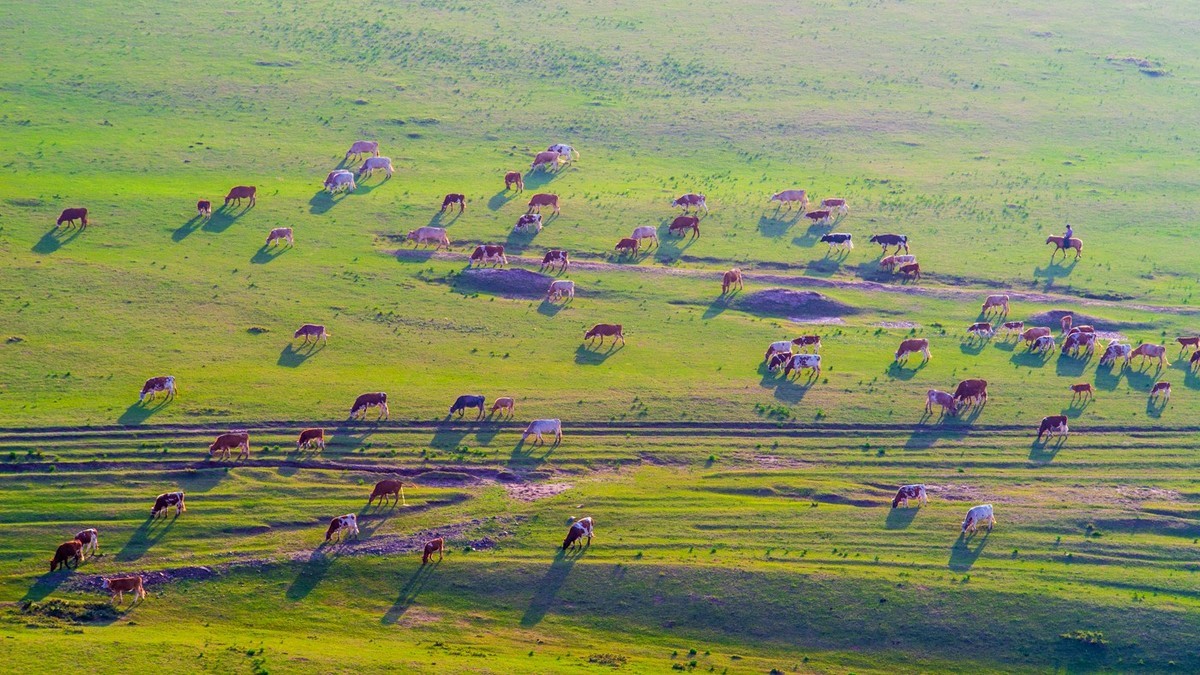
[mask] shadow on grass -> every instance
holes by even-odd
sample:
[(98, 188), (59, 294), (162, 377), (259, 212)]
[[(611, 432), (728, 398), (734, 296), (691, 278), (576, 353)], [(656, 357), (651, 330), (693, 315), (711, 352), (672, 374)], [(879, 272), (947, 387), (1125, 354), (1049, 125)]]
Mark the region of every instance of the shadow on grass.
[(254, 255), (249, 261), (253, 264), (265, 264), (272, 261), (290, 249), (290, 246), (281, 246), (270, 247), (263, 245)]
[(336, 558), (327, 547), (326, 542), (322, 542), (310, 555), (287, 590), (285, 594), (288, 599), (294, 601), (302, 600), (309, 595), (325, 576)]
[(966, 571), (970, 570), (986, 546), (990, 532), (985, 532), (973, 550), (970, 545), (975, 536), (967, 537), (961, 534), (951, 550), (948, 566), (953, 571)]
[(555, 601), (559, 592), (566, 581), (576, 561), (586, 553), (587, 548), (575, 555), (561, 550), (558, 550), (552, 563), (544, 576), (535, 586), (535, 591), (530, 603), (519, 624), (525, 628), (536, 626), (541, 622)]
[(20, 600), (22, 602), (37, 602), (42, 600), (57, 589), (65, 581), (74, 574), (74, 570), (61, 568), (53, 572), (48, 572), (40, 576)]
[(730, 307), (735, 297), (740, 291), (733, 290), (727, 294), (721, 295), (714, 299), (706, 309), (701, 318), (707, 320), (720, 315)]
[(206, 492), (217, 486), (228, 474), (228, 467), (203, 467), (204, 463), (207, 463), (207, 459), (202, 462), (197, 462), (197, 466), (189, 470), (171, 474), (167, 476), (177, 482), (182, 490), (188, 494)]
[(939, 417), (942, 423), (935, 427), (931, 427), (922, 422), (917, 427), (910, 435), (903, 446), (903, 450), (928, 450), (940, 441), (951, 442), (963, 439), (969, 432), (967, 425), (956, 417)]
[(64, 246), (72, 241), (81, 234), (84, 228), (80, 226), (73, 227), (67, 226), (53, 228), (46, 232), (34, 245), (31, 249), (33, 253), (44, 255), (52, 254)]
[(1054, 436), (1053, 443), (1048, 436), (1043, 440), (1035, 439), (1031, 444), (1029, 456), (1029, 460), (1038, 463), (1048, 463), (1053, 461), (1059, 452), (1064, 446), (1067, 438), (1063, 436)]
[(542, 315), (550, 317), (554, 317), (572, 301), (569, 299), (560, 304), (543, 299), (537, 308), (537, 312)]
[(300, 366), (307, 360), (322, 351), (326, 345), (324, 342), (319, 344), (315, 341), (306, 345), (302, 345), (298, 348), (290, 343), (283, 348), (277, 361), (277, 365), (285, 367), (294, 368)]
[(514, 198), (516, 197), (518, 193), (505, 189), (493, 195), (488, 201), (487, 208), (492, 211), (497, 211), (503, 207)]
[(575, 355), (575, 363), (582, 365), (598, 365), (603, 363), (610, 357), (624, 349), (624, 345), (614, 343), (609, 343), (607, 351), (600, 351), (601, 347), (599, 344), (594, 348), (589, 347), (586, 343), (577, 347)]
[[(507, 465), (511, 467), (517, 466), (525, 468), (535, 467), (545, 462), (559, 445), (557, 438), (548, 444), (535, 444), (536, 440), (527, 445), (524, 439), (518, 441), (512, 450)], [(540, 457), (535, 457), (534, 452), (539, 449), (543, 451)]]
[(323, 214), (327, 212), (344, 199), (347, 193), (341, 193), (341, 199), (336, 199), (334, 195), (328, 192), (324, 189), (320, 189), (309, 199), (309, 205), (310, 213), (315, 214)]
[(205, 220), (201, 216), (196, 215), (175, 230), (172, 234), (172, 241), (179, 242), (183, 240), (191, 234), (198, 230)]
[(167, 519), (148, 517), (134, 532), (120, 551), (115, 555), (114, 559), (119, 562), (127, 562), (140, 559), (148, 550), (166, 535), (180, 516), (172, 513)]
[(227, 229), (237, 220), (246, 214), (252, 208), (248, 203), (237, 212), (237, 207), (231, 207), (223, 205), (213, 211), (210, 217), (205, 219), (200, 229), (206, 232), (217, 233), (221, 233)]
[(1066, 355), (1060, 352), (1055, 364), (1056, 375), (1064, 377), (1069, 377), (1076, 378), (1082, 374), (1088, 365), (1090, 358), (1080, 358)]
[(816, 224), (810, 224), (804, 234), (798, 237), (793, 237), (791, 243), (796, 246), (810, 248), (816, 245), (820, 240), (823, 235), (831, 231), (831, 226)]
[(423, 564), (414, 571), (407, 581), (400, 589), (397, 597), (393, 605), (384, 615), (381, 619), (381, 623), (385, 625), (395, 624), (408, 610), (428, 583), (435, 569), (440, 565), (442, 561), (435, 561), (430, 564)]
[(137, 402), (128, 407), (126, 411), (117, 419), (117, 424), (128, 426), (133, 426), (142, 424), (148, 418), (161, 410), (172, 402), (173, 398), (163, 398), (148, 405), (144, 402)]
[[(784, 237), (799, 220), (803, 215), (802, 211), (794, 211), (790, 214), (777, 208), (774, 213), (770, 215), (765, 214), (760, 215), (757, 225), (761, 235), (773, 239)], [(811, 246), (819, 237), (814, 236), (807, 246)]]
[(536, 190), (546, 186), (555, 180), (561, 173), (565, 169), (561, 168), (557, 171), (539, 170), (536, 171), (531, 169), (524, 174), (523, 180), (526, 190)]
[(902, 381), (906, 381), (911, 379), (929, 364), (925, 361), (918, 361), (918, 365), (913, 368), (908, 368), (903, 364), (893, 361), (889, 366), (885, 372), (889, 378)]
[(891, 508), (885, 522), (885, 529), (890, 530), (907, 529), (915, 518), (920, 509), (915, 507), (908, 507), (906, 508)]
[(1123, 367), (1118, 367), (1114, 370), (1112, 366), (1098, 366), (1095, 372), (1094, 379), (1094, 385), (1097, 389), (1107, 391), (1112, 391), (1116, 389), (1125, 370)]
[(970, 337), (960, 342), (960, 350), (963, 354), (970, 355), (977, 355), (982, 352), (983, 348), (987, 345), (988, 340), (985, 338), (979, 338)]
[(1050, 352), (1034, 352), (1026, 350), (1024, 351), (1015, 351), (1010, 358), (1011, 362), (1017, 365), (1032, 368), (1039, 368), (1044, 366), (1050, 357)]

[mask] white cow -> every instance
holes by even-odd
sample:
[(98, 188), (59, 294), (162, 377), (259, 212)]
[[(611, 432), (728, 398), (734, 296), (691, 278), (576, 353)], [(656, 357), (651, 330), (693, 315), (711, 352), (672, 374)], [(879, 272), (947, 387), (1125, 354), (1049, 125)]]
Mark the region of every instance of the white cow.
[(645, 239), (649, 239), (653, 241), (656, 246), (659, 242), (657, 235), (657, 228), (653, 226), (639, 226), (634, 229), (630, 238), (638, 240), (640, 245), (641, 240)]
[(360, 167), (357, 173), (358, 177), (368, 176), (377, 170), (385, 170), (388, 177), (392, 177), (394, 169), (389, 157), (368, 157)]
[(378, 141), (356, 141), (346, 153), (345, 158), (348, 159), (353, 155), (355, 160), (360, 159), (362, 154), (369, 153), (376, 157), (379, 157), (378, 145)]
[(770, 360), (772, 356), (778, 353), (791, 353), (793, 343), (789, 340), (785, 340), (781, 341), (777, 341), (770, 344), (765, 354), (764, 359), (765, 362)]
[(904, 508), (908, 508), (910, 499), (916, 499), (919, 507), (927, 504), (927, 497), (926, 486), (922, 484), (901, 485), (892, 502), (892, 508), (898, 508), (902, 501)]
[(538, 419), (532, 421), (527, 427), (520, 440), (523, 442), (532, 434), (535, 438), (534, 444), (540, 443), (544, 444), (544, 440), (542, 434), (548, 434), (553, 433), (555, 437), (555, 445), (561, 443), (562, 438), (561, 419)]
[(934, 389), (930, 389), (927, 393), (926, 413), (932, 414), (933, 406), (938, 405), (942, 407), (944, 411), (952, 415), (956, 414), (957, 402), (953, 395), (947, 392)]
[(962, 525), (962, 533), (965, 534), (968, 532), (975, 533), (980, 525), (986, 523), (988, 532), (992, 530), (996, 522), (991, 504), (973, 506), (967, 513)]
[(547, 300), (559, 299), (566, 297), (573, 299), (575, 292), (575, 286), (573, 281), (567, 280), (553, 280), (549, 288), (547, 295)]
[(359, 533), (356, 514), (352, 513), (330, 519), (330, 523), (325, 536), (325, 541), (330, 541), (333, 535), (337, 533), (340, 542), (343, 531), (348, 531), (357, 537)]
[(148, 396), (152, 399), (156, 398), (158, 392), (166, 392), (167, 397), (173, 397), (176, 393), (175, 377), (171, 376), (152, 377), (146, 381), (141, 391), (139, 398), (139, 404)]
[(515, 232), (521, 231), (531, 227), (535, 228), (535, 232), (541, 232), (543, 228), (542, 223), (542, 215), (539, 213), (528, 213), (520, 216), (513, 230)]
[(580, 158), (580, 154), (572, 146), (564, 144), (554, 144), (547, 148), (547, 152), (556, 152), (568, 161)]
[(449, 250), (449, 243), (447, 231), (443, 228), (427, 226), (423, 226), (408, 233), (407, 240), (416, 242), (419, 245), (434, 241), (437, 245), (435, 249), (444, 246)]
[(1099, 362), (1100, 366), (1110, 366), (1114, 364), (1117, 358), (1122, 358), (1126, 363), (1129, 360), (1132, 349), (1131, 345), (1125, 343), (1121, 343), (1115, 339), (1109, 342)]
[(345, 170), (336, 170), (329, 173), (324, 182), (324, 189), (330, 193), (334, 193), (342, 191), (354, 191), (356, 188), (353, 171)]
[(814, 377), (819, 375), (821, 371), (821, 356), (818, 354), (811, 354), (802, 353), (798, 354), (794, 354), (785, 367), (784, 372), (784, 377), (788, 379), (793, 371), (799, 372), (806, 369), (812, 369)]
[(800, 189), (788, 189), (775, 194), (769, 199), (773, 202), (779, 202), (786, 205), (789, 210), (791, 209), (793, 204), (799, 204), (801, 209), (804, 210), (808, 208), (808, 200), (806, 190)]
[(1036, 338), (1033, 344), (1030, 351), (1040, 353), (1053, 352), (1056, 348), (1056, 343), (1053, 337), (1048, 335)]
[(81, 550), (81, 554), (85, 554), (98, 551), (98, 530), (95, 528), (90, 528), (77, 533), (74, 538), (84, 545)]

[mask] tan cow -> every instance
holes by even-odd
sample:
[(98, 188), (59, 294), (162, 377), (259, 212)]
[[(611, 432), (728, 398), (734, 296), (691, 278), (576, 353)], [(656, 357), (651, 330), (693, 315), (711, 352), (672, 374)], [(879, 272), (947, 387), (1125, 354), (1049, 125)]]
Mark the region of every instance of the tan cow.
[(928, 362), (931, 358), (928, 339), (920, 338), (903, 340), (896, 352), (894, 362), (898, 362), (909, 354), (920, 352), (923, 356), (923, 363)]
[(565, 297), (571, 299), (575, 298), (575, 285), (573, 281), (567, 280), (553, 280), (548, 290), (546, 300), (551, 301), (561, 299)]
[(515, 400), (511, 397), (498, 397), (494, 402), (492, 407), (489, 414), (493, 414), (501, 410), (510, 416), (512, 416), (515, 410)]
[(112, 594), (111, 601), (117, 603), (122, 602), (124, 593), (129, 592), (135, 593), (133, 602), (145, 599), (146, 593), (144, 590), (142, 576), (136, 576), (109, 578), (103, 579), (101, 586)]
[(274, 228), (269, 233), (266, 242), (266, 246), (270, 246), (274, 243), (280, 241), (286, 241), (288, 246), (294, 246), (293, 228), (288, 227), (282, 228)]
[(449, 249), (450, 245), (447, 232), (445, 228), (428, 226), (424, 226), (408, 232), (407, 240), (415, 242), (418, 246), (432, 242), (436, 244), (435, 251), (443, 246)]
[(733, 268), (723, 274), (722, 287), (722, 295), (727, 294), (735, 283), (739, 290), (744, 290), (743, 279), (741, 270), (737, 268)]
[(1025, 342), (1031, 344), (1038, 339), (1042, 337), (1050, 336), (1052, 332), (1049, 327), (1032, 327), (1020, 333), (1020, 339)]
[(1142, 344), (1132, 350), (1131, 354), (1126, 359), (1127, 364), (1134, 357), (1140, 357), (1144, 360), (1148, 358), (1151, 359), (1157, 358), (1159, 363), (1160, 368), (1171, 365), (1165, 358), (1166, 349), (1164, 345), (1148, 344)]
[(809, 203), (806, 190), (800, 189), (789, 189), (777, 193), (770, 198), (770, 202), (779, 202), (787, 206), (787, 210), (791, 210), (793, 204), (799, 204), (801, 210), (807, 210)]
[(1009, 301), (1010, 299), (1008, 295), (990, 295), (985, 298), (981, 308), (981, 313), (986, 315), (991, 308), (998, 308), (1003, 315), (1007, 315), (1009, 311)]
[(952, 394), (934, 389), (930, 389), (927, 393), (927, 402), (925, 407), (926, 413), (932, 414), (933, 406), (937, 405), (942, 407), (945, 414), (954, 415), (957, 410), (958, 402)]

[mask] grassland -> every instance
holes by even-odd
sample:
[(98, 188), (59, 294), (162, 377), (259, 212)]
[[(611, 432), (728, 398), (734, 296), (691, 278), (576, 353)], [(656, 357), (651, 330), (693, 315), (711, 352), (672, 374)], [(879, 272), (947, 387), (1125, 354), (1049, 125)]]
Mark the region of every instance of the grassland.
[[(1195, 421), (1199, 379), (1173, 348), (1170, 367), (1099, 368), (1094, 359), (1036, 358), (1011, 341), (965, 342), (963, 333), (987, 292), (1013, 293), (1012, 319), (1042, 322), (1066, 310), (1133, 341), (1164, 342), (1196, 331), (1194, 235), (1197, 151), (1194, 22), (1176, 7), (1017, 2), (995, 7), (877, 2), (619, 3), (440, 2), (314, 7), (256, 0), (238, 3), (110, 2), (8, 6), (0, 37), (9, 48), (0, 80), (0, 524), (0, 658), (24, 671), (59, 669), (83, 647), (112, 672), (170, 666), (222, 672), (361, 670), (375, 665), (442, 671), (879, 671), (904, 662), (921, 671), (1197, 670)], [(463, 252), (499, 241), (528, 268), (546, 247), (571, 250), (579, 298), (563, 307), (464, 273)], [(559, 193), (564, 212), (535, 237), (510, 234), (525, 199), (501, 191), (503, 171), (526, 167), (531, 153), (560, 140), (580, 148), (582, 160), (555, 175), (530, 175), (526, 190)], [(826, 255), (818, 229), (767, 206), (767, 195), (790, 186), (848, 199), (853, 212), (837, 226), (860, 242), (849, 256)], [(670, 222), (669, 199), (687, 190), (707, 193), (711, 209), (698, 240), (673, 240), (631, 261), (608, 253), (634, 226)], [(95, 574), (154, 573), (150, 600), (130, 612), (75, 622), (44, 602), (96, 603)], [(319, 192), (320, 180), (357, 138), (376, 138), (399, 171), (334, 199)], [(823, 334), (825, 370), (816, 382), (785, 382), (760, 367), (766, 343), (805, 331)], [(922, 416), (924, 392), (968, 377), (991, 381), (990, 403), (954, 419)], [(927, 278), (908, 285), (879, 272), (872, 232), (909, 233)], [(69, 576), (43, 574), (53, 544), (86, 526), (100, 527), (104, 553)], [(448, 403), (465, 392), (516, 396), (516, 418), (482, 423), (445, 419)], [(251, 428), (256, 452), (245, 466), (220, 467), (202, 457), (209, 436), (231, 427)], [(586, 513), (599, 521), (597, 544), (581, 557), (554, 555), (569, 517)], [(259, 204), (197, 220), (192, 206), (237, 184), (258, 185)], [(369, 484), (391, 472), (412, 478), (407, 508), (363, 508)], [(561, 416), (567, 441), (551, 451), (516, 442), (525, 420)], [(354, 396), (382, 389), (392, 397), (391, 423), (345, 423)], [(167, 525), (146, 523), (150, 497), (175, 486), (187, 490), (190, 511)], [(1052, 263), (1042, 240), (1069, 220), (1086, 243), (1083, 260)], [(322, 519), (355, 510), (364, 518), (360, 543), (321, 546)], [(968, 542), (955, 539), (966, 506), (994, 502), (1000, 528)], [(823, 293), (822, 310), (745, 304), (771, 288)], [(582, 330), (599, 321), (624, 323), (630, 340), (622, 349), (581, 347)], [(402, 235), (426, 223), (448, 226), (453, 252), (412, 251)], [(935, 358), (923, 367), (890, 365), (895, 344), (907, 336), (929, 337)], [(147, 376), (175, 374), (181, 394), (168, 405), (135, 404)], [(886, 508), (897, 483), (929, 483), (932, 502), (918, 513)], [(1031, 442), (1038, 419), (1058, 412), (1070, 416), (1073, 436), (1062, 446)], [(296, 428), (320, 423), (333, 433), (323, 454), (289, 450)], [(443, 563), (418, 571), (417, 545), (440, 532), (453, 544)], [(328, 347), (298, 348), (289, 331), (309, 320), (330, 326)], [(50, 227), (64, 206), (88, 206), (94, 227), (65, 233)], [(719, 300), (719, 272), (734, 265), (748, 272), (745, 292)], [(267, 230), (293, 226), (298, 246), (281, 252), (263, 247)], [(1147, 405), (1147, 389), (1160, 378), (1175, 384), (1166, 407)], [(435, 212), (447, 191), (471, 198), (463, 216)], [(1096, 401), (1071, 406), (1068, 384), (1096, 384)]]

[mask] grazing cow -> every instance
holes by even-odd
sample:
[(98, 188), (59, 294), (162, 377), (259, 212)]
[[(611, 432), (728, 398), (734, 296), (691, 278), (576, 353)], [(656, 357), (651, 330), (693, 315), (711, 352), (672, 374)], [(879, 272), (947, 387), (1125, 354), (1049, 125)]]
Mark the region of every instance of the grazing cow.
[(880, 262), (881, 269), (887, 269), (894, 272), (896, 267), (916, 262), (916, 255), (894, 255), (882, 258)]
[(933, 406), (937, 405), (942, 407), (945, 414), (956, 415), (958, 403), (955, 397), (949, 393), (934, 389), (930, 389), (927, 393), (927, 402), (925, 407), (926, 413), (932, 414)]
[(1003, 331), (1006, 335), (1010, 333), (1019, 335), (1024, 329), (1024, 321), (1011, 321), (1009, 322), (1004, 322), (1002, 326)]
[(826, 209), (839, 211), (843, 215), (848, 214), (849, 209), (846, 200), (841, 198), (827, 198), (822, 200), (821, 206)]
[(632, 239), (636, 240), (640, 243), (641, 240), (648, 239), (652, 241), (655, 246), (658, 246), (659, 242), (657, 235), (657, 229), (653, 226), (639, 226), (634, 229), (630, 237)]
[(266, 246), (270, 246), (274, 243), (280, 241), (286, 241), (288, 246), (294, 246), (294, 238), (293, 229), (289, 227), (283, 228), (274, 228), (269, 233), (266, 242)]
[(534, 445), (540, 443), (544, 445), (543, 434), (548, 434), (553, 433), (555, 437), (555, 445), (561, 444), (562, 438), (561, 419), (538, 419), (532, 421), (527, 427), (523, 433), (521, 439), (522, 444), (530, 435), (535, 436)]
[(974, 336), (984, 338), (989, 338), (993, 337), (995, 332), (991, 323), (989, 322), (976, 322), (969, 327), (966, 332)]
[(79, 541), (83, 546), (81, 554), (85, 554), (89, 552), (98, 552), (98, 530), (95, 528), (90, 528), (81, 531), (75, 535), (75, 540)]
[(1033, 342), (1042, 337), (1050, 336), (1052, 331), (1049, 327), (1032, 327), (1025, 330), (1019, 336), (1021, 340), (1032, 345)]
[(1072, 398), (1072, 402), (1077, 398), (1083, 399), (1086, 398), (1094, 398), (1094, 388), (1092, 384), (1088, 383), (1078, 383), (1070, 386), (1073, 393)]
[(389, 157), (376, 157), (366, 158), (357, 173), (358, 177), (368, 176), (372, 174), (377, 170), (385, 170), (388, 178), (393, 176), (394, 168)]
[(1069, 355), (1075, 355), (1081, 350), (1085, 350), (1089, 356), (1094, 354), (1095, 340), (1095, 333), (1073, 332), (1066, 337), (1062, 349), (1062, 353)]
[(464, 194), (454, 193), (445, 194), (441, 207), (440, 212), (445, 212), (447, 208), (457, 204), (460, 208), (460, 214), (465, 211), (465, 206), (466, 198)]
[[(575, 547), (582, 548), (590, 547), (591, 542), (594, 534), (594, 520), (590, 517), (585, 517), (573, 523), (570, 527), (562, 546), (562, 550)], [(585, 546), (581, 541), (586, 536), (587, 542)]]
[(528, 207), (527, 212), (536, 212), (540, 213), (542, 207), (549, 206), (553, 208), (553, 213), (557, 215), (560, 214), (559, 200), (557, 194), (543, 193), (538, 193), (533, 196), (528, 203)]
[(431, 242), (436, 243), (435, 251), (444, 245), (448, 250), (450, 245), (447, 232), (445, 228), (427, 226), (423, 226), (408, 232), (407, 237), (407, 241), (413, 241), (418, 245), (422, 245)]
[(152, 399), (156, 398), (158, 392), (166, 392), (166, 397), (170, 398), (176, 395), (175, 377), (171, 376), (161, 376), (148, 379), (143, 386), (139, 398), (139, 404), (148, 396)]
[(1057, 348), (1055, 340), (1052, 336), (1047, 335), (1037, 338), (1030, 346), (1029, 351), (1044, 354), (1054, 352)]
[(962, 525), (962, 534), (965, 535), (969, 532), (974, 534), (981, 525), (986, 524), (988, 533), (991, 532), (996, 522), (992, 505), (987, 504), (973, 507), (968, 511)]
[(294, 332), (293, 339), (304, 337), (303, 344), (308, 344), (311, 339), (314, 343), (318, 340), (322, 340), (326, 345), (330, 334), (326, 329), (324, 325), (310, 324), (304, 324)]
[(1072, 334), (1081, 333), (1095, 333), (1095, 329), (1094, 326), (1088, 325), (1079, 325), (1073, 327), (1068, 331), (1068, 335)]
[(389, 419), (389, 412), (387, 402), (387, 394), (383, 392), (376, 392), (372, 393), (365, 393), (357, 397), (352, 407), (350, 414), (350, 419), (360, 418), (364, 418), (368, 409), (374, 407), (378, 407), (380, 411), (378, 419)]
[(1152, 401), (1161, 395), (1162, 397), (1162, 402), (1165, 403), (1169, 401), (1171, 393), (1171, 383), (1163, 381), (1161, 382), (1156, 382), (1152, 387), (1150, 394), (1150, 398)]
[(912, 263), (904, 265), (899, 268), (900, 273), (906, 278), (918, 279), (919, 280), (921, 276), (921, 269), (919, 263)]
[(694, 238), (700, 237), (699, 218), (694, 216), (682, 215), (675, 218), (669, 226), (668, 231), (672, 234), (683, 236), (684, 232), (690, 229)]
[(1073, 320), (1072, 315), (1068, 314), (1063, 316), (1060, 320), (1061, 330), (1064, 335), (1068, 333), (1072, 326)]
[(545, 254), (542, 262), (541, 269), (543, 270), (549, 267), (553, 267), (556, 263), (561, 263), (561, 267), (559, 271), (562, 272), (566, 270), (569, 264), (569, 256), (567, 251), (563, 250), (559, 250), (551, 249)]
[(129, 592), (134, 593), (134, 602), (145, 599), (146, 595), (143, 585), (143, 581), (142, 576), (135, 576), (126, 577), (106, 578), (102, 580), (102, 587), (111, 593), (110, 601), (118, 604), (122, 602), (124, 593)]
[(303, 448), (312, 448), (314, 445), (322, 450), (325, 450), (325, 434), (323, 428), (309, 428), (302, 431), (299, 436), (297, 444), (297, 453)]
[(764, 362), (768, 361), (776, 354), (782, 353), (790, 355), (791, 353), (793, 342), (786, 340), (782, 341), (777, 341), (770, 344), (764, 356)]
[(681, 196), (675, 199), (671, 202), (671, 207), (682, 207), (687, 214), (693, 207), (698, 210), (703, 209), (706, 214), (709, 212), (706, 203), (706, 196), (702, 194), (689, 193)]
[(1200, 349), (1200, 336), (1191, 336), (1189, 337), (1177, 337), (1176, 342), (1180, 344), (1180, 354), (1182, 354), (1187, 348)]
[(812, 347), (814, 353), (819, 352), (821, 345), (821, 339), (819, 335), (803, 335), (792, 340), (791, 343), (796, 347), (798, 351), (810, 346)]
[(811, 377), (816, 377), (820, 375), (821, 369), (821, 356), (818, 354), (793, 354), (791, 358), (787, 363), (784, 369), (784, 375), (785, 379), (790, 377), (793, 371), (797, 373), (808, 368), (813, 371)]
[(623, 334), (623, 326), (618, 324), (595, 324), (592, 328), (585, 333), (584, 340), (589, 341), (597, 337), (600, 337), (600, 344), (602, 345), (605, 337), (612, 336), (615, 344), (616, 339), (620, 339), (623, 346), (625, 345), (625, 340)]
[(1131, 354), (1126, 359), (1127, 364), (1133, 357), (1140, 357), (1144, 360), (1148, 358), (1153, 359), (1158, 358), (1160, 368), (1171, 365), (1165, 358), (1166, 348), (1162, 345), (1148, 344), (1142, 344), (1132, 350)]
[(356, 514), (352, 513), (331, 519), (325, 537), (326, 542), (330, 541), (335, 533), (338, 535), (338, 540), (342, 541), (342, 532), (347, 530), (357, 538), (359, 534)]
[(827, 225), (831, 224), (831, 211), (827, 210), (817, 210), (805, 213), (805, 217), (812, 221), (813, 225)]
[(490, 264), (502, 266), (507, 265), (507, 259), (505, 253), (504, 245), (478, 245), (469, 258), (468, 266), (479, 264)]
[(635, 256), (638, 254), (639, 246), (639, 242), (637, 239), (627, 238), (622, 238), (613, 249), (623, 254), (628, 253)]
[(892, 502), (892, 508), (898, 508), (903, 501), (903, 508), (908, 508), (910, 500), (916, 499), (919, 507), (927, 504), (927, 496), (925, 484), (914, 484), (901, 486), (897, 492)]
[(75, 220), (80, 220), (82, 227), (86, 228), (88, 225), (87, 215), (89, 211), (85, 208), (66, 208), (61, 213), (56, 222), (56, 228), (65, 222), (74, 227)]
[(793, 204), (799, 204), (801, 210), (807, 210), (809, 203), (806, 190), (800, 189), (790, 189), (777, 193), (770, 198), (770, 202), (779, 202), (786, 205), (789, 211)]
[(168, 509), (172, 507), (176, 508), (176, 517), (186, 510), (185, 499), (185, 495), (183, 491), (160, 494), (156, 499), (151, 512), (152, 518), (156, 518), (161, 514), (165, 514)]
[(923, 363), (928, 362), (931, 358), (928, 339), (919, 338), (913, 339), (906, 339), (902, 341), (895, 354), (894, 362), (898, 362), (909, 354), (920, 352), (923, 356)]
[(382, 506), (387, 504), (389, 495), (394, 498), (393, 506), (402, 503), (406, 505), (403, 490), (404, 485), (403, 481), (395, 479), (384, 479), (376, 483), (368, 501), (368, 505), (372, 504), (374, 499), (379, 498)]
[(1132, 348), (1129, 344), (1120, 343), (1116, 340), (1111, 340), (1107, 346), (1099, 362), (1100, 366), (1109, 366), (1115, 363), (1118, 357), (1122, 358), (1124, 362), (1128, 362)]
[(960, 382), (957, 386), (953, 396), (956, 402), (962, 401), (971, 404), (978, 402), (985, 405), (988, 399), (987, 386), (987, 381), (980, 379), (967, 379)]
[(82, 560), (82, 550), (83, 544), (77, 540), (73, 539), (58, 546), (50, 564), (50, 572), (56, 571), (60, 566), (64, 569), (70, 569), (70, 561), (74, 560), (76, 569)]
[(1056, 248), (1052, 253), (1051, 261), (1059, 251), (1063, 252), (1065, 261), (1067, 249), (1074, 249), (1076, 252), (1075, 260), (1080, 259), (1082, 254), (1082, 240), (1078, 238), (1071, 238), (1068, 242), (1064, 242), (1063, 237), (1052, 235), (1047, 237), (1045, 244), (1055, 243)]
[(770, 355), (767, 361), (767, 367), (770, 372), (776, 372), (787, 364), (790, 360), (793, 354), (790, 352), (777, 352)]
[(573, 281), (567, 280), (554, 280), (550, 285), (547, 292), (547, 300), (552, 301), (557, 299), (568, 298), (573, 299), (575, 295), (575, 286)]
[(539, 168), (545, 170), (554, 168), (555, 169), (566, 163), (566, 159), (557, 152), (549, 151), (538, 152), (531, 165), (531, 170), (538, 170)]
[(560, 153), (558, 154), (568, 161), (581, 158), (579, 152), (569, 145), (563, 144), (555, 144), (548, 147), (547, 151)]
[(211, 201), (207, 200), (199, 200), (197, 203), (197, 211), (199, 217), (207, 219), (212, 216), (212, 208)]
[(1000, 314), (1007, 315), (1009, 311), (1009, 301), (1010, 299), (1008, 295), (988, 295), (985, 299), (981, 307), (981, 314), (987, 315), (992, 308), (999, 308)]
[(378, 141), (362, 141), (360, 140), (353, 143), (349, 150), (345, 153), (345, 159), (349, 160), (352, 154), (357, 162), (363, 154), (368, 153), (375, 157), (379, 156)]
[(820, 239), (820, 243), (827, 243), (830, 252), (835, 248), (851, 250), (854, 248), (851, 234), (847, 233), (832, 233), (823, 235)]
[(230, 451), (236, 448), (240, 449), (238, 459), (244, 458), (248, 459), (250, 455), (249, 440), (248, 432), (244, 431), (238, 431), (220, 435), (210, 446), (210, 457), (220, 453), (222, 459), (229, 459), (231, 455)]
[(524, 186), (522, 173), (515, 171), (507, 171), (504, 177), (505, 189), (506, 190), (512, 189), (514, 185), (517, 192), (523, 192)]
[(329, 173), (323, 183), (323, 189), (330, 193), (334, 193), (347, 191), (351, 192), (356, 190), (356, 186), (354, 173), (348, 170), (335, 170)]
[(224, 203), (227, 207), (231, 201), (235, 201), (237, 205), (241, 205), (241, 199), (249, 198), (249, 206), (254, 206), (256, 203), (256, 186), (236, 186), (231, 189), (224, 199)]
[(534, 228), (538, 233), (543, 229), (542, 222), (542, 217), (540, 213), (528, 213), (520, 215), (513, 229), (514, 232), (522, 231), (528, 228)]
[(510, 416), (514, 414), (515, 408), (515, 400), (511, 397), (500, 397), (495, 400), (489, 414), (492, 414), (498, 411), (503, 411)]
[(438, 561), (441, 562), (444, 557), (445, 542), (441, 536), (426, 543), (423, 550), (422, 565), (427, 565), (435, 552), (439, 555)]
[(869, 242), (881, 245), (883, 253), (886, 254), (888, 247), (895, 246), (896, 248), (893, 253), (898, 253), (901, 248), (908, 254), (909, 248), (906, 235), (892, 234), (877, 234), (870, 237)]
[(449, 409), (449, 414), (459, 413), (462, 418), (466, 408), (478, 408), (477, 420), (484, 416), (485, 396), (481, 395), (460, 395)]
[(1057, 435), (1065, 438), (1069, 435), (1068, 420), (1067, 416), (1063, 415), (1045, 416), (1041, 421), (1037, 437), (1040, 442), (1044, 434), (1048, 440), (1052, 437)]
[(1189, 360), (1189, 369), (1195, 369), (1196, 365), (1200, 363), (1200, 351), (1198, 351), (1193, 353)]
[(722, 295), (727, 294), (735, 283), (739, 290), (744, 290), (742, 271), (736, 267), (727, 271), (723, 274), (722, 285)]

